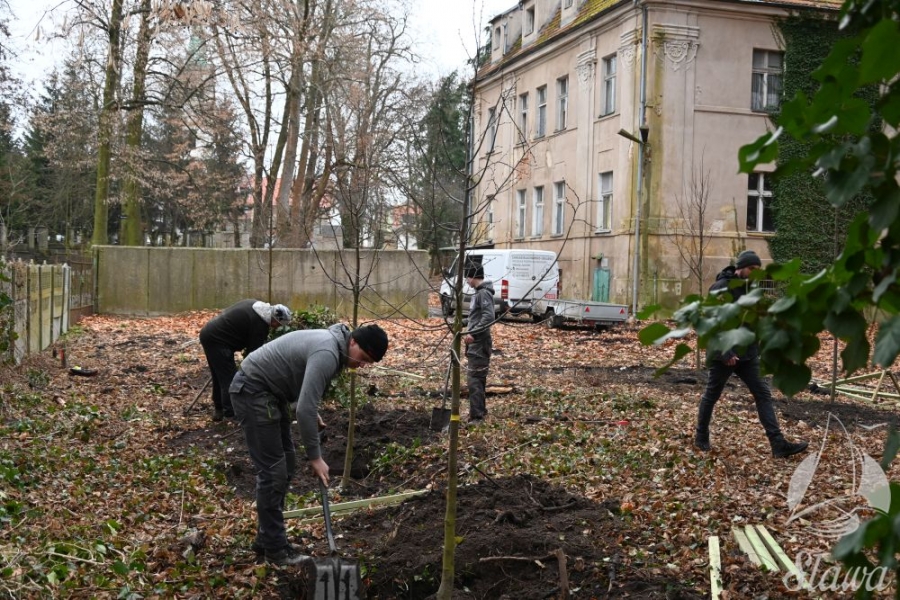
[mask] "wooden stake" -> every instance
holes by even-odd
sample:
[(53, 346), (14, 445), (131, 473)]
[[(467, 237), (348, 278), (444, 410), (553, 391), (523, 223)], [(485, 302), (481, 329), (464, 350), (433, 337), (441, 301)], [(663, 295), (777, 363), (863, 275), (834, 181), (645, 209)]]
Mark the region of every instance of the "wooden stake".
[(718, 536), (710, 536), (708, 540), (710, 572), (710, 594), (711, 600), (718, 600), (722, 591), (721, 578), (721, 565), (719, 541)]
[(194, 406), (200, 397), (210, 384), (213, 381), (211, 376), (206, 382), (199, 392), (198, 392), (193, 400), (188, 407), (184, 408), (183, 414), (186, 414), (191, 411)]

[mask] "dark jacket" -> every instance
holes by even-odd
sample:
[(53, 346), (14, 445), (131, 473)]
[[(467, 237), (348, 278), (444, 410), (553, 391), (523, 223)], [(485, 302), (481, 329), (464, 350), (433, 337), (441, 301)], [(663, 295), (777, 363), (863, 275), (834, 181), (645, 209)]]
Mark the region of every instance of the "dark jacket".
[(204, 325), (200, 332), (200, 340), (204, 347), (213, 346), (221, 346), (227, 348), (233, 352), (244, 350), (248, 354), (263, 345), (269, 336), (270, 326), (253, 308), (253, 304), (258, 301), (254, 299), (244, 299), (227, 308)]
[[(736, 302), (750, 290), (749, 281), (738, 276), (734, 266), (727, 266), (717, 275), (716, 280), (709, 289), (709, 293), (718, 292), (721, 294), (730, 294), (732, 302)], [(755, 342), (749, 346), (742, 353), (738, 354), (735, 347), (720, 355), (716, 354), (709, 354), (707, 359), (724, 361), (736, 356), (743, 360), (752, 360), (758, 356), (758, 346)], [(735, 280), (742, 281), (742, 285), (735, 285), (735, 287), (730, 287)]]
[(483, 331), (472, 334), (476, 341), (490, 339), (490, 325), (495, 321), (495, 311), (493, 299), (495, 291), (493, 287), (492, 282), (485, 280), (475, 289), (475, 293), (470, 302), (469, 314), (467, 322), (467, 332), (472, 332), (483, 329)]

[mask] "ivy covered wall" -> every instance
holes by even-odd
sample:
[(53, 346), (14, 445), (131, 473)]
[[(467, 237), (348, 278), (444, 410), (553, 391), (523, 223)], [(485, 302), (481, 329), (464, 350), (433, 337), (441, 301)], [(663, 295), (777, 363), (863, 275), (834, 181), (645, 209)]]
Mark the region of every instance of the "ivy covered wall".
[[(775, 178), (773, 182), (773, 205), (777, 232), (769, 241), (770, 252), (775, 262), (786, 262), (798, 257), (802, 260), (802, 270), (807, 273), (815, 273), (833, 262), (834, 255), (842, 250), (835, 246), (835, 240), (843, 240), (848, 226), (855, 214), (871, 203), (871, 197), (866, 194), (853, 200), (837, 211), (825, 198), (823, 182), (818, 178), (812, 178), (804, 171)], [(800, 90), (809, 98), (820, 85), (812, 75), (838, 40), (848, 35), (839, 31), (835, 20), (825, 20), (813, 13), (804, 13), (778, 22), (776, 26), (783, 40), (785, 52), (784, 60), (783, 97), (788, 101)], [(783, 164), (808, 151), (808, 145), (792, 139), (780, 140), (779, 164)], [(873, 106), (877, 97), (877, 88), (866, 90), (862, 97)], [(772, 117), (777, 124), (778, 114)]]

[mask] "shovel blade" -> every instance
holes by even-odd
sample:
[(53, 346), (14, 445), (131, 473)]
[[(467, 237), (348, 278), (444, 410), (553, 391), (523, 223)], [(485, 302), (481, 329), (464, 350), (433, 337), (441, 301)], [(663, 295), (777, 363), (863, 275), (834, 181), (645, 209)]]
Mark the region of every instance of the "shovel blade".
[(310, 559), (303, 562), (300, 566), (303, 572), (305, 581), (304, 593), (300, 600), (362, 600), (364, 596), (359, 568), (356, 563), (338, 558), (328, 559)]
[(433, 408), (430, 423), (430, 429), (434, 431), (442, 431), (448, 427), (450, 422), (452, 412), (451, 409), (437, 408)]

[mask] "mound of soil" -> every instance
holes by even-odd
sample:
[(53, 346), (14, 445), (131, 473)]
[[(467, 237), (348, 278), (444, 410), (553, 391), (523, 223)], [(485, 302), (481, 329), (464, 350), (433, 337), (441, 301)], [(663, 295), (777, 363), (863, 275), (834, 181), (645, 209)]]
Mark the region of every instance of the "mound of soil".
[[(455, 555), (455, 598), (541, 599), (558, 596), (564, 587), (585, 598), (700, 598), (680, 585), (675, 574), (670, 579), (636, 571), (621, 564), (619, 540), (627, 528), (618, 516), (619, 501), (610, 499), (599, 505), (528, 475), (510, 478), (486, 479), (475, 485), (459, 487), (457, 499), (456, 532), (459, 542)], [(368, 599), (392, 598), (419, 599), (432, 596), (440, 585), (445, 512), (445, 492), (433, 491), (390, 508), (350, 516), (336, 523), (335, 530), (353, 543), (341, 549), (344, 558), (357, 561), (364, 568)], [(299, 578), (286, 585), (285, 597), (295, 597), (302, 592)], [(321, 554), (327, 554), (327, 547), (321, 539)]]

